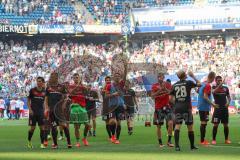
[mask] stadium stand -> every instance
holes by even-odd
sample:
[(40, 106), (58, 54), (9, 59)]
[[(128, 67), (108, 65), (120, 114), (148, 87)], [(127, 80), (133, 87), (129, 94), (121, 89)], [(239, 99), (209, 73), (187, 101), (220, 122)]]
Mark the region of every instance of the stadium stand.
[(53, 0), (49, 1), (41, 0), (34, 1), (36, 0), (30, 0), (26, 1), (20, 0), (19, 1), (13, 0), (7, 1), (3, 0), (1, 4), (0, 5), (0, 19), (5, 19), (7, 23), (15, 25), (30, 24), (60, 24), (75, 23), (76, 18), (75, 17), (74, 12), (75, 14), (74, 7), (66, 0)]
[(88, 1), (90, 0), (82, 0), (83, 3), (89, 11), (93, 15), (96, 20), (99, 20), (98, 23), (108, 24), (112, 24), (127, 23), (127, 18), (129, 11), (130, 8), (129, 1), (123, 0), (102, 1), (94, 0)]
[[(2, 0), (0, 7), (0, 15), (1, 23), (8, 23), (16, 25), (29, 24), (82, 24), (87, 23), (83, 16), (78, 16), (75, 11), (74, 6), (69, 0), (36, 0), (38, 1), (30, 0), (26, 1), (22, 0), (17, 1), (15, 0)], [(221, 1), (217, 0), (207, 0), (202, 1), (196, 0), (160, 0), (134, 0), (130, 1), (124, 0), (111, 0), (107, 1), (93, 0), (78, 0), (82, 2), (89, 12), (91, 13), (97, 24), (102, 24), (106, 25), (113, 24), (129, 23), (129, 13), (132, 8), (143, 8), (166, 7), (186, 7), (203, 4), (211, 6), (214, 5), (239, 5), (240, 1), (238, 0)], [(197, 18), (178, 20), (174, 22), (175, 25), (196, 24), (203, 24), (222, 23), (232, 21), (236, 22), (240, 22), (240, 16), (233, 19), (226, 17), (219, 16), (214, 18)], [(165, 21), (159, 21), (157, 22), (146, 22), (143, 26), (165, 25), (169, 23)]]

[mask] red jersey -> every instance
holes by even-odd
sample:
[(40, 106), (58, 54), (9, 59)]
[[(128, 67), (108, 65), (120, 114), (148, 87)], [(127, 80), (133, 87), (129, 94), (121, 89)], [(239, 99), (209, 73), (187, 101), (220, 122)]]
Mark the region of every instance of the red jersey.
[(107, 83), (109, 84), (106, 84), (104, 89), (105, 93), (110, 94), (111, 87), (111, 83)]
[(159, 91), (160, 89), (160, 94), (155, 97), (155, 109), (160, 109), (164, 107), (165, 106), (169, 106), (169, 91), (167, 90), (171, 90), (172, 87), (170, 83), (166, 82), (165, 83), (164, 81), (162, 86), (164, 87), (161, 87), (159, 83), (156, 83), (152, 85), (152, 91), (155, 92)]
[(72, 103), (76, 103), (83, 107), (86, 107), (86, 100), (85, 96), (86, 92), (86, 88), (84, 86), (80, 85), (69, 85), (69, 89), (70, 97), (72, 101)]
[(204, 89), (204, 93), (205, 93), (210, 96), (212, 91), (211, 90), (211, 84), (207, 82), (205, 82), (206, 84)]
[(123, 90), (125, 83), (122, 79), (119, 83), (110, 83), (106, 84), (105, 89), (106, 93), (110, 93), (112, 85), (115, 85), (113, 86), (117, 89), (116, 90), (120, 91), (119, 90), (123, 91)]

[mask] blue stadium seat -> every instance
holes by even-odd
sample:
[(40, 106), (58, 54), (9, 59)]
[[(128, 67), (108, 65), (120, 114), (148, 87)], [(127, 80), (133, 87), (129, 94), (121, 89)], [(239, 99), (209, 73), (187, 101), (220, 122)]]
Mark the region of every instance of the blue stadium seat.
[(52, 13), (55, 5), (57, 5), (59, 10), (64, 14), (68, 15), (73, 13), (75, 12), (74, 7), (69, 4), (63, 2), (68, 2), (65, 0), (52, 0), (52, 2), (48, 4), (49, 8), (49, 11), (46, 13), (44, 13), (43, 8), (43, 6), (41, 6), (30, 13), (27, 13), (29, 14), (23, 16), (19, 16), (13, 13), (4, 13), (4, 7), (1, 3), (0, 6), (0, 17), (1, 15), (4, 19), (11, 20), (12, 23), (17, 24), (29, 23), (30, 22), (33, 20), (37, 20), (37, 19), (42, 17), (43, 14), (45, 18), (48, 18), (52, 16)]

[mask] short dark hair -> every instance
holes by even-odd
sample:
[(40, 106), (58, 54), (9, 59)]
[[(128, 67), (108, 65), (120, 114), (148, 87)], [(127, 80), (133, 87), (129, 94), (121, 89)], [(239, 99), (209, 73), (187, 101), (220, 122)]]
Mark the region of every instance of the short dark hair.
[(39, 76), (38, 78), (37, 76), (37, 80), (42, 80), (40, 81), (45, 82), (44, 78)]
[(105, 79), (106, 82), (106, 79), (111, 79), (111, 77), (110, 76), (106, 76)]
[(218, 76), (215, 77), (215, 81), (219, 80), (217, 79), (222, 79), (222, 77), (218, 75)]
[(79, 73), (74, 73), (73, 76), (80, 76)]
[(158, 74), (158, 78), (160, 76), (164, 76), (166, 75), (162, 72), (159, 72)]
[(171, 80), (169, 79), (165, 80), (170, 83), (171, 83)]

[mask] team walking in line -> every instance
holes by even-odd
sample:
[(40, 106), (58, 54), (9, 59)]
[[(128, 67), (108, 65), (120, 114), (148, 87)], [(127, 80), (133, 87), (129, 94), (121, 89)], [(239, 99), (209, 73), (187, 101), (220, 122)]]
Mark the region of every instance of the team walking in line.
[[(80, 131), (81, 125), (84, 125), (83, 136), (81, 140), (84, 146), (90, 145), (87, 139), (88, 135), (96, 136), (96, 102), (102, 103), (102, 118), (106, 125), (106, 130), (110, 141), (115, 144), (120, 144), (121, 124), (123, 120), (127, 120), (128, 134), (132, 136), (133, 130), (133, 122), (135, 110), (139, 110), (135, 92), (131, 87), (130, 81), (126, 80), (126, 76), (121, 77), (120, 73), (114, 73), (112, 77), (109, 76), (105, 77), (105, 85), (101, 89), (102, 101), (100, 99), (98, 92), (92, 89), (91, 85), (85, 86), (82, 82), (80, 75), (77, 73), (73, 74), (73, 84), (68, 83), (60, 84), (58, 80), (59, 74), (54, 72), (50, 76), (48, 83), (45, 85), (45, 80), (41, 77), (37, 77), (37, 86), (30, 90), (28, 98), (29, 115), (28, 148), (33, 148), (31, 140), (38, 122), (40, 132), (41, 148), (45, 148), (49, 145), (47, 136), (51, 133), (53, 142), (52, 149), (58, 149), (58, 144), (57, 140), (58, 132), (57, 126), (60, 126), (61, 138), (64, 132), (67, 142), (67, 148), (72, 148), (69, 128), (70, 124), (74, 124), (75, 140), (75, 146), (80, 148)], [(216, 138), (218, 126), (221, 121), (224, 127), (225, 143), (230, 145), (228, 122), (229, 121), (228, 108), (231, 100), (228, 88), (222, 84), (225, 82), (221, 76), (216, 76), (214, 72), (208, 73), (207, 81), (202, 83), (195, 77), (193, 73), (181, 70), (177, 72), (178, 81), (172, 85), (169, 81), (165, 81), (164, 73), (158, 73), (158, 82), (152, 85), (151, 96), (155, 102), (155, 110), (152, 124), (156, 125), (156, 130), (159, 146), (164, 148), (162, 128), (165, 119), (167, 126), (167, 130), (168, 138), (166, 143), (168, 147), (175, 147), (175, 151), (180, 151), (180, 134), (181, 126), (184, 121), (187, 126), (188, 132), (188, 136), (190, 143), (190, 149), (193, 150), (199, 149), (195, 146), (195, 137), (193, 127), (193, 119), (191, 97), (192, 89), (195, 88), (199, 94), (198, 99), (198, 107), (201, 124), (200, 127), (200, 144), (205, 145), (211, 144), (205, 138), (207, 124), (209, 120), (209, 114), (211, 107), (215, 107), (212, 119), (213, 126), (212, 135), (212, 145), (216, 144)], [(216, 85), (211, 87), (211, 84), (215, 79)], [(187, 80), (188, 75), (193, 80)], [(172, 137), (174, 137), (175, 143), (172, 143)]]

